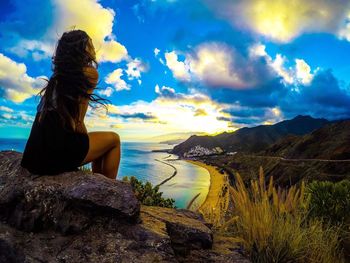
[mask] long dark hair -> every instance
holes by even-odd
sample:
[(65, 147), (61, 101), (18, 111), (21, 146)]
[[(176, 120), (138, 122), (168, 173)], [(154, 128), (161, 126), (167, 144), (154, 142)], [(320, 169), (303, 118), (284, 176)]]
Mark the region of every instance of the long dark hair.
[(78, 122), (81, 99), (88, 99), (89, 104), (93, 106), (91, 103), (97, 103), (103, 106), (107, 109), (106, 104), (107, 100), (95, 94), (88, 93), (88, 90), (94, 88), (96, 84), (91, 82), (84, 73), (84, 69), (88, 67), (93, 67), (97, 69), (98, 65), (95, 57), (87, 50), (89, 44), (93, 50), (91, 39), (86, 32), (79, 30), (73, 30), (64, 33), (59, 40), (56, 49), (54, 56), (52, 58), (52, 69), (53, 73), (47, 84), (38, 94), (41, 96), (39, 121), (43, 119), (49, 110), (55, 110), (59, 115), (64, 128), (72, 128), (72, 120), (76, 125)]

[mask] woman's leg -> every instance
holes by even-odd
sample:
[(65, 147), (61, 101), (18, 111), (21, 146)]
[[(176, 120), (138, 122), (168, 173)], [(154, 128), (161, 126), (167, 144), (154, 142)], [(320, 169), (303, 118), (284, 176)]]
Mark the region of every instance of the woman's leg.
[(103, 174), (110, 178), (115, 179), (117, 175), (120, 161), (120, 144), (116, 147), (113, 148), (104, 155), (103, 162), (102, 166)]
[(103, 156), (100, 157), (92, 161), (92, 169), (93, 173), (102, 173), (102, 168)]
[[(100, 168), (100, 172), (107, 177), (112, 179), (116, 178), (119, 166), (120, 160), (120, 139), (117, 133), (111, 132), (88, 132), (90, 148), (82, 164), (93, 162), (93, 171), (96, 170), (96, 173)], [(98, 159), (101, 159), (100, 164)]]

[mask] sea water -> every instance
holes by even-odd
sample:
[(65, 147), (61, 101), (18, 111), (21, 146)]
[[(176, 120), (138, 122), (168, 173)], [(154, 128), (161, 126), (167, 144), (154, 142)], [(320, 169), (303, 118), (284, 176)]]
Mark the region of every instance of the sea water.
[[(177, 170), (177, 175), (159, 187), (164, 197), (175, 199), (175, 205), (180, 208), (185, 208), (194, 196), (199, 195), (195, 202), (197, 206), (203, 202), (208, 192), (210, 181), (210, 176), (207, 170), (201, 167), (194, 165), (182, 160), (177, 160), (177, 156), (162, 152), (151, 152), (154, 150), (169, 149), (169, 145), (154, 143), (124, 142), (121, 146), (122, 155), (117, 179), (121, 179), (125, 176), (134, 176), (138, 179), (144, 182), (148, 181), (155, 185), (172, 176), (174, 172), (173, 165)], [(23, 152), (26, 143), (26, 139), (4, 139), (0, 138), (0, 150), (11, 150)]]

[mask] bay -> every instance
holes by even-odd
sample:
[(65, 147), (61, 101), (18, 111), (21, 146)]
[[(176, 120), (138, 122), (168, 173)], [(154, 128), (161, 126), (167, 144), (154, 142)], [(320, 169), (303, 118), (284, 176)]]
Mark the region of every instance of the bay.
[[(155, 186), (173, 175), (175, 166), (177, 171), (177, 175), (159, 187), (162, 192), (164, 197), (175, 199), (175, 205), (180, 208), (185, 208), (192, 198), (198, 194), (200, 194), (196, 200), (195, 205), (196, 207), (204, 201), (208, 192), (210, 181), (210, 176), (207, 170), (189, 163), (183, 160), (177, 160), (177, 156), (162, 152), (151, 152), (154, 150), (167, 149), (170, 145), (155, 143), (123, 142), (121, 146), (122, 154), (118, 175), (118, 179), (121, 179), (125, 176), (134, 176), (138, 179), (144, 182), (149, 181)], [(26, 139), (14, 139), (0, 138), (0, 150), (11, 150), (23, 152), (26, 143)]]

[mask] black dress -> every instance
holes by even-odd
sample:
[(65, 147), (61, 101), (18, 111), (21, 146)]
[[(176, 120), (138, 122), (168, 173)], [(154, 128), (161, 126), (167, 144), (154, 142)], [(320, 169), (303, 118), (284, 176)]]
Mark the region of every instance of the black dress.
[(21, 162), (21, 166), (25, 168), (33, 174), (44, 175), (53, 175), (68, 171), (76, 171), (86, 156), (89, 149), (89, 136), (85, 133), (79, 133), (75, 132), (71, 129), (64, 128), (60, 121), (57, 111), (53, 110), (48, 111), (45, 117), (39, 122), (40, 102), (34, 122), (31, 129), (30, 135), (26, 144)]

